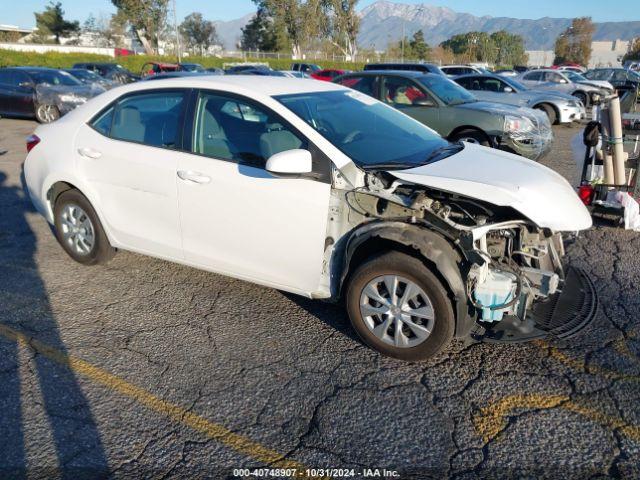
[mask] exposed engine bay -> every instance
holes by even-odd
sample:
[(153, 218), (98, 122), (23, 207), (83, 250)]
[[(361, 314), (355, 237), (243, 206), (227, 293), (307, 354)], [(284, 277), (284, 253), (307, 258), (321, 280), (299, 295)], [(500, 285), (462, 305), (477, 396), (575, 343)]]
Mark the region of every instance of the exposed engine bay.
[[(347, 238), (350, 230), (357, 236), (359, 228), (364, 224), (384, 228), (384, 223), (393, 222), (397, 230), (399, 221), (420, 231), (428, 230), (443, 238), (450, 245), (449, 262), (456, 268), (463, 290), (463, 295), (453, 294), (459, 304), (464, 302), (464, 308), (458, 305), (458, 316), (467, 315), (467, 328), (460, 329), (459, 336), (494, 341), (519, 341), (542, 337), (552, 330), (560, 337), (565, 332), (577, 330), (585, 312), (576, 313), (574, 320), (557, 318), (557, 310), (568, 316), (583, 303), (595, 312), (597, 298), (590, 281), (584, 274), (571, 269), (566, 272), (561, 260), (565, 253), (562, 234), (538, 227), (513, 208), (496, 206), (483, 201), (410, 183), (396, 178), (389, 172), (366, 172), (363, 187), (352, 189), (334, 189), (335, 205), (329, 226), (344, 231), (330, 233), (329, 238)], [(579, 282), (570, 289), (572, 298), (561, 296), (567, 280), (567, 272), (572, 283)], [(415, 236), (406, 244), (424, 254), (430, 247), (421, 248)], [(438, 253), (435, 269), (445, 264), (442, 253)], [(343, 209), (339, 204), (347, 207), (341, 218), (338, 214)], [(585, 294), (576, 296), (574, 290)]]

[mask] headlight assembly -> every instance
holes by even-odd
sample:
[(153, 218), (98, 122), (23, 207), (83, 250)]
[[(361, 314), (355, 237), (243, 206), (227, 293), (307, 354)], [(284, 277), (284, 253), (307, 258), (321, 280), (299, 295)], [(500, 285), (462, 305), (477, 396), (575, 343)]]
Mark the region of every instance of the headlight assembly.
[(534, 126), (531, 120), (525, 117), (509, 116), (509, 115), (505, 117), (505, 121), (504, 128), (505, 132), (529, 132), (534, 130)]

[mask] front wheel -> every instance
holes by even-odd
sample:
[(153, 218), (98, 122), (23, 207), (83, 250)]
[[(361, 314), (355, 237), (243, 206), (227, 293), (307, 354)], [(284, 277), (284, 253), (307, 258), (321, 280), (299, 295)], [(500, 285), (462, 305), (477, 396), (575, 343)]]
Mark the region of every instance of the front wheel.
[(541, 104), (534, 107), (537, 110), (543, 111), (547, 116), (549, 118), (550, 124), (554, 125), (558, 123), (558, 120), (557, 115), (555, 110), (551, 105), (545, 104)]
[(54, 219), (56, 238), (68, 255), (79, 263), (90, 265), (104, 263), (112, 258), (116, 250), (111, 246), (95, 211), (87, 199), (78, 190), (69, 190), (64, 192), (57, 198), (54, 208)]
[(399, 252), (390, 252), (371, 259), (358, 267), (351, 276), (346, 293), (346, 305), (353, 328), (367, 345), (385, 355), (409, 361), (425, 360), (434, 356), (449, 344), (453, 336), (455, 323), (452, 305), (442, 284), (438, 279), (420, 260)]
[(61, 117), (60, 112), (56, 105), (52, 105), (44, 104), (40, 104), (36, 106), (35, 116), (36, 115), (37, 122), (45, 124), (53, 122)]
[(453, 142), (461, 141), (480, 145), (490, 147), (491, 145), (487, 137), (481, 132), (474, 130), (466, 130), (457, 133), (451, 136), (450, 140)]
[(573, 93), (574, 98), (575, 97), (580, 101), (581, 101), (583, 105), (585, 108), (589, 106), (588, 98), (586, 94), (582, 92), (577, 92)]

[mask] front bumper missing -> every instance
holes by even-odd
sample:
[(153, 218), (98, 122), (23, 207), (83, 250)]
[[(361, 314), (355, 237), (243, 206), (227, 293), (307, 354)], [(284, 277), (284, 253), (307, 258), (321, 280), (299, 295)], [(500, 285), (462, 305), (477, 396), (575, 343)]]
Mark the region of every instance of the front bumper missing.
[(526, 319), (522, 320), (515, 316), (507, 316), (493, 327), (476, 336), (477, 340), (489, 342), (503, 342), (510, 343), (526, 341), (548, 337), (563, 338), (568, 338), (577, 334), (590, 324), (596, 317), (598, 310), (598, 298), (594, 285), (586, 273), (579, 269), (570, 267), (567, 271), (561, 287), (558, 292), (548, 298), (535, 302), (532, 308), (528, 313)]

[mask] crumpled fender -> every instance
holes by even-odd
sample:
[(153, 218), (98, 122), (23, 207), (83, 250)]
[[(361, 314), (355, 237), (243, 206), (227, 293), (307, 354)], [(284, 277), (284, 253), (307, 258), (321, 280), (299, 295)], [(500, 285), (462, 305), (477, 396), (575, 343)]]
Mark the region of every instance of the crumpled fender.
[(460, 337), (466, 335), (475, 323), (469, 314), (469, 308), (467, 300), (465, 284), (461, 272), (462, 254), (446, 239), (442, 235), (423, 227), (416, 225), (392, 221), (370, 222), (354, 231), (347, 241), (340, 282), (341, 289), (350, 267), (350, 262), (355, 252), (366, 242), (372, 239), (379, 238), (395, 242), (414, 249), (427, 260), (434, 265), (438, 273), (445, 281), (449, 291), (453, 298), (453, 303), (456, 320), (455, 336)]

